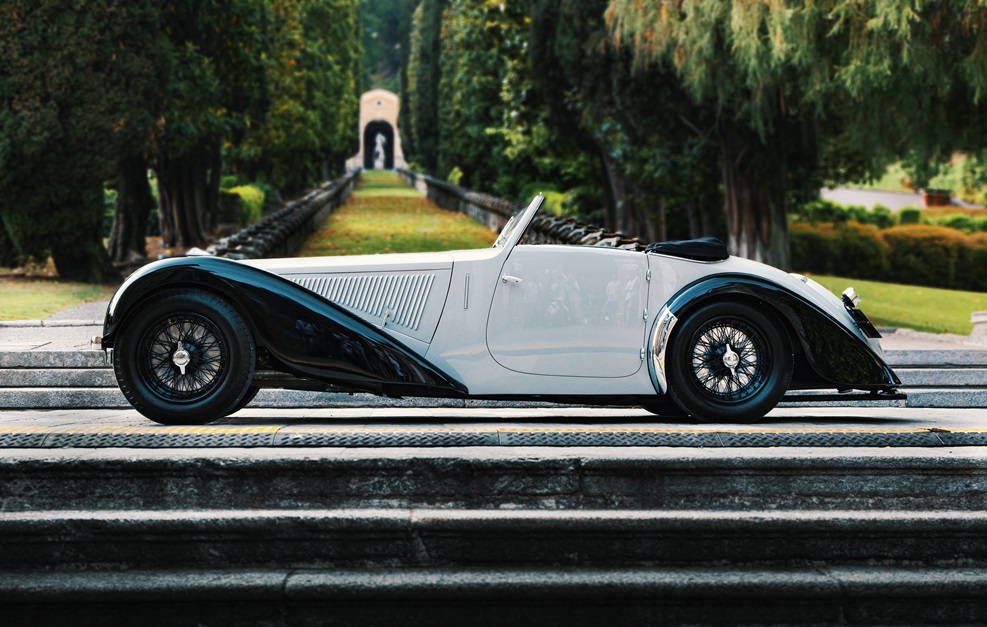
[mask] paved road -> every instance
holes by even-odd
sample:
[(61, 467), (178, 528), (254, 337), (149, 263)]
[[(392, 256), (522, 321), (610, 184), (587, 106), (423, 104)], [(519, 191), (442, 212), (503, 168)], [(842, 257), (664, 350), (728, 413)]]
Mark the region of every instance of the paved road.
[(697, 447), (822, 446), (962, 447), (987, 445), (987, 409), (841, 408), (779, 408), (755, 425), (727, 424), (710, 425), (664, 421), (642, 410), (623, 408), (552, 408), (517, 409), (489, 408), (438, 408), (248, 409), (204, 427), (167, 427), (155, 424), (132, 410), (29, 410), (0, 412), (0, 447), (14, 448), (107, 447), (163, 448), (184, 447), (295, 447), (299, 446), (340, 447), (558, 446), (693, 446)]

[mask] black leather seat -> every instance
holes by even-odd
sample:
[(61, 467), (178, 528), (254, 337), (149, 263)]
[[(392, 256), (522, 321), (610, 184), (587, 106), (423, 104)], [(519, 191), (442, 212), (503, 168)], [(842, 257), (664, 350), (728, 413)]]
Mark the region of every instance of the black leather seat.
[(645, 250), (646, 253), (655, 253), (701, 261), (721, 261), (730, 257), (726, 247), (722, 241), (713, 237), (703, 237), (698, 239), (657, 242), (648, 245)]

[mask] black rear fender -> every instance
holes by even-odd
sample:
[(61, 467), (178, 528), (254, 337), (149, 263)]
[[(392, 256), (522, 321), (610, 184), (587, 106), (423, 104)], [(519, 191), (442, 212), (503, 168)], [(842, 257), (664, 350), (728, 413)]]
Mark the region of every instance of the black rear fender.
[(669, 300), (667, 306), (679, 320), (696, 308), (712, 301), (735, 300), (749, 303), (773, 314), (782, 324), (792, 346), (795, 357), (792, 387), (843, 387), (863, 389), (877, 389), (900, 385), (900, 380), (880, 356), (843, 323), (807, 299), (783, 287), (759, 278), (739, 275), (725, 275), (700, 280), (684, 288)]

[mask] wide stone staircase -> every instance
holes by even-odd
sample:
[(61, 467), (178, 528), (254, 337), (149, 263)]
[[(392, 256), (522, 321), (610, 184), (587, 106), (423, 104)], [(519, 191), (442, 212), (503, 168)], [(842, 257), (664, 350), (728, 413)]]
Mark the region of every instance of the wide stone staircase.
[[(0, 409), (129, 408), (128, 404), (117, 386), (112, 370), (101, 351), (37, 351), (0, 351)], [(907, 394), (907, 401), (876, 400), (852, 403), (858, 406), (862, 404), (899, 406), (903, 401), (908, 407), (987, 407), (987, 350), (893, 350), (886, 353), (887, 360), (903, 381), (901, 390)], [(427, 404), (462, 405), (461, 401), (430, 399), (423, 401), (376, 398), (372, 395), (276, 389), (261, 390), (249, 406), (274, 408), (382, 405), (412, 405), (422, 402)], [(277, 373), (260, 373), (262, 378), (277, 379)], [(840, 401), (825, 403), (839, 405)]]
[(979, 448), (944, 454), (922, 449), (711, 450), (658, 448), (486, 449), (241, 449), (132, 452), (126, 449), (7, 450), (0, 460), (0, 611), (4, 624), (131, 625), (138, 614), (142, 625), (225, 624), (306, 625), (725, 624), (983, 624), (987, 616), (987, 455)]

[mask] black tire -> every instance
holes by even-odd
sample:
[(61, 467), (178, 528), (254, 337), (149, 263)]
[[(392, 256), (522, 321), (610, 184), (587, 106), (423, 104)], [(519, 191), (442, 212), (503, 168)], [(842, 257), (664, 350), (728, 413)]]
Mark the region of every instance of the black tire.
[(248, 393), (254, 370), (255, 348), (250, 331), (243, 319), (226, 301), (212, 294), (190, 289), (173, 289), (156, 296), (130, 315), (114, 345), (114, 370), (121, 389), (127, 399), (141, 414), (161, 424), (174, 425), (205, 424), (233, 412)]
[(787, 389), (791, 379), (793, 360), (790, 341), (785, 331), (773, 316), (744, 303), (734, 302), (719, 302), (701, 307), (679, 322), (670, 339), (667, 372), (670, 396), (683, 411), (704, 422), (752, 422), (761, 418), (776, 405)]
[(235, 413), (242, 409), (254, 399), (261, 388), (254, 386), (250, 386), (242, 399), (237, 404), (227, 415)]
[(660, 399), (648, 402), (641, 405), (641, 407), (651, 413), (663, 418), (670, 419), (678, 419), (687, 418), (688, 416), (676, 403), (666, 397), (661, 397)]

